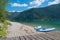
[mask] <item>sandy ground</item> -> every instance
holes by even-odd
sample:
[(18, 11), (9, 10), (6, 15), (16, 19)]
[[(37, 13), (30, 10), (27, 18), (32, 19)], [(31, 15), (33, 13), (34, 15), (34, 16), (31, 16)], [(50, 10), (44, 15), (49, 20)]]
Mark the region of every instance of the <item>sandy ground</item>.
[(19, 23), (15, 22), (11, 22), (12, 25), (10, 26), (8, 26), (8, 32), (7, 37), (12, 37), (21, 36), (28, 35), (32, 35), (37, 33), (39, 33), (35, 31), (33, 27), (29, 26)]

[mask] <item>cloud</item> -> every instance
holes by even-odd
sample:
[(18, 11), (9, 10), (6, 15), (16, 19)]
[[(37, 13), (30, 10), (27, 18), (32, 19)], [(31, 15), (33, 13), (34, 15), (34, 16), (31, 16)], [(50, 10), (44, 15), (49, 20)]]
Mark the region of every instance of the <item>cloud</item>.
[(48, 2), (48, 5), (59, 4), (60, 2), (60, 0), (55, 0), (52, 2)]
[(11, 6), (14, 7), (27, 7), (28, 5), (24, 3), (24, 4), (15, 3), (11, 3)]
[(20, 12), (22, 11), (18, 11), (16, 12)]
[(15, 10), (11, 10), (13, 11), (7, 11), (10, 12), (15, 12)]
[(22, 12), (18, 10), (17, 11), (13, 10), (11, 11), (7, 11), (10, 12)]
[(45, 0), (35, 0), (29, 3), (30, 7), (28, 8), (33, 8), (34, 6), (34, 8), (39, 6), (42, 5), (43, 2), (44, 4)]

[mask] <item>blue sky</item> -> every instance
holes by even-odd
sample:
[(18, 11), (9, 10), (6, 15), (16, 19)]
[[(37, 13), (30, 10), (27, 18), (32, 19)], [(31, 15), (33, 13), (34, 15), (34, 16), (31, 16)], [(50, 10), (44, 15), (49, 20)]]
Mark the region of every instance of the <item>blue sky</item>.
[(60, 3), (60, 0), (10, 0), (8, 3), (7, 7), (6, 8), (7, 11), (12, 12), (19, 12), (33, 8), (36, 8), (41, 7), (39, 8), (43, 7), (46, 7), (51, 5), (58, 4)]

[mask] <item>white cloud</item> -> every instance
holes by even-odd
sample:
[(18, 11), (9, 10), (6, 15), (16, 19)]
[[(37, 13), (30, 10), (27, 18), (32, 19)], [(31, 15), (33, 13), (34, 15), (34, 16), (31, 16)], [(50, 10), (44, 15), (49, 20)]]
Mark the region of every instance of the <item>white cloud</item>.
[(7, 11), (10, 12), (15, 12), (15, 10), (11, 10), (13, 11)]
[(28, 7), (28, 9), (33, 8), (33, 6), (29, 6), (31, 7)]
[(14, 7), (27, 7), (28, 5), (27, 4), (23, 4), (15, 3), (11, 3), (11, 6)]
[(45, 0), (35, 0), (31, 2), (30, 3), (30, 7), (27, 8), (33, 8), (34, 6), (34, 8), (39, 6), (42, 5), (43, 2), (44, 4)]
[(55, 0), (52, 2), (48, 2), (48, 5), (59, 4), (60, 2), (60, 0)]
[(7, 11), (10, 12), (22, 12), (18, 10), (19, 11), (11, 10), (13, 11)]
[(22, 11), (18, 11), (16, 12), (20, 12)]

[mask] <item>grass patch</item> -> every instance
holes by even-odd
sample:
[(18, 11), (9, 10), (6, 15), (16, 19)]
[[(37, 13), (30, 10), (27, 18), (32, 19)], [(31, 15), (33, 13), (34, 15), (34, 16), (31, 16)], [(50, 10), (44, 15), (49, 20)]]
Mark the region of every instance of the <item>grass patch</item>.
[(0, 26), (0, 38), (5, 38), (8, 32), (7, 30), (7, 26), (12, 24), (8, 21), (6, 19), (2, 24), (4, 25)]

